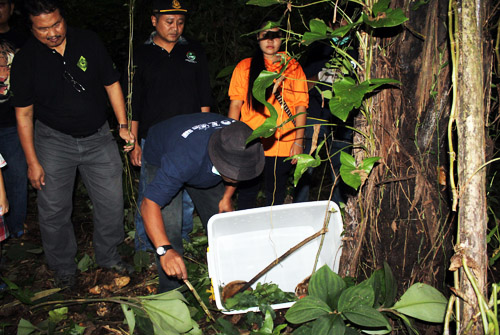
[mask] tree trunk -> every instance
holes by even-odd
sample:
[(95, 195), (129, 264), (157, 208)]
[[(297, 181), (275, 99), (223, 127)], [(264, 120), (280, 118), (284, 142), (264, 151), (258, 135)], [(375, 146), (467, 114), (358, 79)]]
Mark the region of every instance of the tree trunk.
[[(482, 41), (482, 10), (484, 3), (480, 0), (464, 0), (457, 3), (457, 25), (456, 29), (457, 55), (457, 121), (458, 162), (459, 198), (459, 243), (456, 249), (460, 256), (464, 257), (475, 278), (480, 294), (486, 295), (487, 267), (486, 240), (487, 218), (486, 189), (485, 169), (481, 168), (485, 161), (485, 123), (483, 66)], [(461, 311), (460, 320), (460, 333), (464, 332), (467, 326), (472, 323), (470, 334), (478, 334), (483, 332), (481, 322), (474, 317), (479, 311), (478, 300), (470, 281), (462, 268), (460, 274), (460, 290), (468, 301), (460, 300)]]

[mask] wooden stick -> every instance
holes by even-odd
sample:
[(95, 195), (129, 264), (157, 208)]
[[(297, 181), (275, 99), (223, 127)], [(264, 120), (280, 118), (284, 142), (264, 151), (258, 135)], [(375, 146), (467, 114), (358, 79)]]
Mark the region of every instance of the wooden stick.
[(282, 261), (291, 254), (309, 242), (313, 240), (319, 236), (326, 233), (328, 230), (323, 227), (321, 230), (310, 236), (299, 243), (290, 249), (278, 258), (270, 263), (270, 264), (255, 276), (235, 293), (239, 293), (243, 292), (253, 285), (258, 279)]
[(207, 307), (204, 303), (199, 295), (196, 290), (189, 281), (188, 279), (184, 279), (184, 282), (189, 289), (193, 294), (197, 300), (200, 304), (202, 308), (212, 322), (216, 322), (216, 321)]

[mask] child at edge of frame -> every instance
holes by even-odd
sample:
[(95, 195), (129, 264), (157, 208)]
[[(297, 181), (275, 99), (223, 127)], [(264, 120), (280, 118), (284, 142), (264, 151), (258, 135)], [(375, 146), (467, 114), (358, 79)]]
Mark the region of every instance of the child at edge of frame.
[[(8, 200), (7, 200), (3, 177), (1, 172), (1, 168), (2, 168), (7, 164), (0, 153), (0, 259), (1, 257), (1, 242), (8, 238), (9, 234), (8, 229), (3, 219), (3, 215), (8, 212), (9, 208)], [(6, 290), (7, 285), (0, 280), (0, 291)]]

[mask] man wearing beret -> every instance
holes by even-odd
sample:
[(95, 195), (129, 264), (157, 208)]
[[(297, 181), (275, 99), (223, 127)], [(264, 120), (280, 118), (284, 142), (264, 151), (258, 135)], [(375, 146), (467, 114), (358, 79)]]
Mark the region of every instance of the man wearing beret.
[[(147, 171), (142, 155), (142, 150), (150, 127), (158, 123), (177, 115), (205, 112), (209, 112), (212, 101), (207, 59), (202, 47), (198, 43), (182, 36), (188, 12), (184, 0), (154, 0), (151, 21), (155, 29), (149, 40), (134, 51), (134, 69), (132, 96), (132, 132), (138, 140), (130, 154), (131, 163), (135, 166), (141, 166), (141, 172), (139, 184), (138, 205), (140, 209), (146, 181), (149, 177), (145, 175)], [(135, 218), (136, 232), (136, 250), (147, 250), (153, 248), (144, 230), (141, 214), (137, 213)], [(181, 199), (183, 194), (178, 195)]]
[(179, 280), (187, 279), (187, 271), (182, 257), (183, 251), (181, 232), (182, 227), (181, 198), (175, 196), (185, 189), (191, 197), (205, 229), (210, 218), (214, 214), (233, 210), (231, 199), (237, 181), (249, 180), (261, 174), (264, 166), (264, 154), (261, 142), (256, 140), (246, 146), (246, 140), (253, 130), (243, 123), (214, 113), (198, 113), (189, 115), (179, 115), (157, 124), (149, 130), (143, 157), (151, 178), (147, 183), (141, 210), (147, 233), (155, 247), (160, 281), (159, 292), (163, 292), (177, 288), (180, 284)]
[(96, 262), (102, 267), (115, 269), (121, 272), (130, 271), (131, 267), (121, 261), (117, 247), (124, 239), (123, 214), (122, 165), (118, 148), (107, 122), (107, 102), (108, 98), (119, 125), (119, 136), (129, 144), (133, 144), (134, 138), (128, 131), (123, 94), (118, 80), (119, 76), (104, 46), (96, 34), (89, 31), (67, 27), (61, 8), (57, 0), (25, 0), (24, 5), (31, 24), (32, 36), (14, 58), (11, 72), (12, 102), (16, 109), (18, 132), (28, 166), (28, 178), (37, 192), (38, 215), (44, 251), (49, 267), (56, 272), (56, 286), (69, 288), (75, 284), (77, 266), (75, 262), (77, 244), (71, 220), (73, 187), (77, 170), (79, 171), (93, 205), (94, 236), (93, 241)]

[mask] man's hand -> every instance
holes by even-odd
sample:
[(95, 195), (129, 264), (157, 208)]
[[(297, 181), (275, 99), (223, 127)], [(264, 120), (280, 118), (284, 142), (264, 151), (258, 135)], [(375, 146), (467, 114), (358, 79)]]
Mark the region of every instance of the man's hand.
[(160, 262), (163, 269), (168, 276), (176, 277), (177, 279), (182, 280), (187, 279), (187, 270), (184, 263), (183, 258), (173, 249), (169, 249), (165, 255), (160, 257)]
[(134, 136), (128, 129), (124, 128), (120, 128), (119, 133), (120, 137), (126, 142), (126, 145), (123, 147), (125, 152), (128, 152), (134, 149), (135, 138)]
[(45, 185), (45, 174), (43, 168), (40, 164), (36, 163), (38, 164), (29, 164), (28, 167), (27, 175), (30, 182), (33, 187), (38, 190), (40, 190), (43, 188), (41, 187)]
[(131, 151), (129, 153), (130, 160), (133, 166), (141, 166), (142, 164), (141, 160), (142, 154), (142, 149), (138, 143), (136, 141), (134, 149)]
[(218, 207), (219, 205), (219, 213), (230, 212), (234, 211), (234, 207), (233, 209), (231, 198), (223, 197), (220, 201)]

